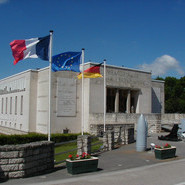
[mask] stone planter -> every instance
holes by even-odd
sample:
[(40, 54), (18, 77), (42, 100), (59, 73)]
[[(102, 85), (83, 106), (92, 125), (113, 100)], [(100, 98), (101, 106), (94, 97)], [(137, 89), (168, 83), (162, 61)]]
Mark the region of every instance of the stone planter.
[(66, 165), (68, 173), (73, 174), (77, 174), (81, 173), (90, 172), (97, 171), (98, 163), (98, 159), (97, 157), (93, 157), (89, 159), (75, 160), (66, 159)]
[(175, 157), (176, 152), (176, 148), (177, 147), (173, 146), (170, 148), (162, 148), (164, 149), (155, 148), (155, 158), (158, 159), (166, 159)]

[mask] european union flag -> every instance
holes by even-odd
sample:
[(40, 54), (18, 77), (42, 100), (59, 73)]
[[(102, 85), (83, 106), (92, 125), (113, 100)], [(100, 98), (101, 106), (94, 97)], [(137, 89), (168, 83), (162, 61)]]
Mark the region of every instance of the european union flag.
[(52, 69), (54, 72), (59, 71), (69, 71), (80, 72), (80, 58), (82, 53), (80, 52), (67, 52), (63, 53), (56, 55), (52, 57)]

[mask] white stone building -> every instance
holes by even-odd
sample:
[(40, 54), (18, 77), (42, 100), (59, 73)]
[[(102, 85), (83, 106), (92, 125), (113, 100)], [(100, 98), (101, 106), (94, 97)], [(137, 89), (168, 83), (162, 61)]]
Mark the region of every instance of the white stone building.
[[(18, 74), (0, 80), (0, 133), (26, 133), (30, 132), (47, 133), (48, 131), (49, 100), (48, 96), (49, 92), (49, 71), (47, 67), (39, 70), (28, 70)], [(151, 73), (149, 72), (121, 67), (107, 65), (106, 76), (107, 100), (106, 120), (107, 124), (123, 124), (134, 123), (137, 116), (133, 119), (133, 115), (158, 113), (159, 115), (164, 113), (164, 81), (151, 80)], [(81, 93), (82, 95), (81, 80), (76, 79), (78, 73), (63, 71), (62, 71), (52, 73), (51, 119), (51, 133), (62, 133), (66, 129), (70, 132), (74, 133), (81, 132)], [(91, 128), (93, 128), (93, 124), (103, 124), (103, 118), (104, 82), (103, 78), (98, 78), (94, 79), (84, 79), (84, 107), (85, 111), (84, 118), (84, 132), (91, 132)], [(93, 63), (86, 63), (84, 68), (92, 67)], [(101, 73), (103, 76), (103, 64), (101, 67)], [(127, 118), (129, 114), (130, 119)]]

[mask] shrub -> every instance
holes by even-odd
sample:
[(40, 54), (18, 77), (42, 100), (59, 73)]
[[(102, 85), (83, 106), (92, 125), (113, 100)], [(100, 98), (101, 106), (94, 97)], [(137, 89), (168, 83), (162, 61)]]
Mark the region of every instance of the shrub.
[[(48, 140), (48, 136), (46, 134), (30, 133), (29, 134), (21, 135), (0, 135), (0, 145), (4, 145), (19, 144), (23, 144), (32, 142)], [(81, 134), (51, 134), (51, 141), (58, 143), (62, 142), (69, 141), (77, 139), (77, 136)]]

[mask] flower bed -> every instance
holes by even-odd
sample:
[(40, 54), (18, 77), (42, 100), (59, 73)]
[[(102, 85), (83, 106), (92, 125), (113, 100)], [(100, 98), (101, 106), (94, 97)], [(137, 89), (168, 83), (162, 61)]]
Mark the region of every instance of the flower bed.
[(80, 156), (76, 155), (75, 157), (71, 155), (69, 155), (69, 159), (66, 159), (66, 165), (68, 173), (73, 174), (77, 174), (81, 173), (97, 171), (98, 162), (98, 158), (97, 157), (93, 157), (88, 154), (84, 153), (83, 152), (82, 156)]
[(174, 146), (172, 146), (167, 143), (163, 146), (164, 147), (156, 145), (155, 148), (155, 155), (156, 159), (166, 159), (175, 157), (176, 151), (176, 147)]

